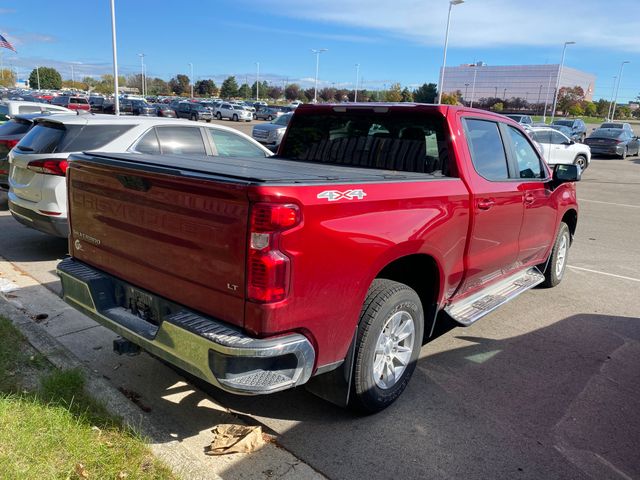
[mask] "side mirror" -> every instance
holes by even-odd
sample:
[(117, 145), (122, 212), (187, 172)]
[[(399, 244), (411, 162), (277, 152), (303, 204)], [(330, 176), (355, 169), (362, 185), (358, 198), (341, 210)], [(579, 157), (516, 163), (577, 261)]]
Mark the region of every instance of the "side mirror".
[(554, 166), (553, 173), (553, 180), (558, 184), (569, 182), (575, 182), (581, 180), (582, 169), (577, 165), (573, 165), (559, 164)]

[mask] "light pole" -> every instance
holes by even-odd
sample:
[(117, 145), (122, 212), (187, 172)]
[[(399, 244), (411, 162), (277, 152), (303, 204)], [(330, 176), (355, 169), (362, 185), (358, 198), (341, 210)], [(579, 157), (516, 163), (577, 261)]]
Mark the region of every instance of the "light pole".
[(111, 0), (110, 4), (111, 8), (112, 40), (113, 62), (114, 88), (114, 114), (119, 116), (120, 112), (119, 95), (118, 76), (117, 57), (116, 34), (115, 13), (115, 9), (114, 0)]
[(623, 68), (625, 64), (630, 63), (630, 61), (623, 61), (620, 68), (616, 90), (616, 91), (613, 103), (613, 108), (611, 114), (611, 119), (614, 120), (615, 118), (615, 112), (617, 101), (619, 90), (620, 85), (622, 76)]
[(446, 59), (448, 43), (449, 31), (452, 6), (462, 4), (465, 0), (449, 0), (449, 6), (447, 20), (444, 49), (443, 56), (443, 61), (441, 69), (440, 79), (438, 87), (438, 98), (437, 103), (441, 104), (444, 82), (444, 73), (446, 65)]
[(606, 120), (609, 121), (611, 118), (611, 107), (613, 103), (613, 99), (615, 94), (615, 90), (617, 82), (616, 83), (617, 77), (618, 76), (613, 76), (613, 83), (611, 97), (608, 108), (608, 111)]
[(73, 63), (70, 64), (71, 72), (72, 87), (74, 87), (75, 82), (74, 67)]
[(559, 95), (560, 81), (561, 77), (564, 63), (565, 55), (567, 45), (572, 45), (577, 42), (572, 41), (564, 42), (563, 50), (562, 53), (561, 62), (558, 69), (558, 74), (556, 82), (556, 86), (554, 96), (553, 108), (552, 109), (551, 123), (553, 123), (555, 115), (557, 103), (558, 95)]
[(475, 96), (475, 91), (477, 72), (478, 66), (477, 63), (474, 67), (474, 72), (472, 88), (472, 92), (470, 106), (472, 109)]
[(465, 93), (464, 98), (466, 102), (467, 96), (469, 83), (465, 83), (464, 86), (465, 84)]
[(256, 62), (257, 69), (256, 78), (256, 101), (260, 100), (259, 99), (259, 75), (260, 63), (258, 62)]
[(40, 90), (40, 81), (39, 70), (39, 66), (36, 66), (37, 78), (37, 82), (38, 90)]
[(543, 122), (546, 122), (546, 115), (547, 111), (549, 94), (550, 88), (551, 83), (552, 73), (550, 73), (549, 76), (547, 89), (545, 99), (545, 101), (543, 113)]
[(506, 94), (507, 88), (504, 88), (503, 91), (503, 99), (506, 100)]
[(360, 64), (355, 64), (356, 70), (356, 79), (354, 95), (354, 103), (357, 102), (357, 98), (359, 82), (359, 72)]
[(140, 57), (141, 61), (141, 91), (144, 98), (145, 95), (145, 89), (144, 60), (145, 54), (143, 53), (139, 53), (138, 56)]
[(318, 85), (319, 63), (319, 58), (321, 53), (328, 51), (328, 49), (324, 48), (320, 48), (322, 49), (312, 49), (311, 52), (316, 55), (316, 73), (315, 77), (314, 98), (314, 103), (317, 103), (317, 91)]
[(191, 62), (187, 64), (190, 66), (190, 97), (192, 100), (194, 96), (193, 93), (193, 62), (192, 64)]

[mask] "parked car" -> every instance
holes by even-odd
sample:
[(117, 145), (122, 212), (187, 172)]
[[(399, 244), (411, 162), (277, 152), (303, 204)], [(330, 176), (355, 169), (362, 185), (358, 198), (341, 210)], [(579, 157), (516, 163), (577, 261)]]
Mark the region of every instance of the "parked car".
[(559, 120), (555, 120), (551, 125), (563, 125), (568, 127), (571, 129), (572, 133), (570, 137), (572, 140), (583, 143), (587, 135), (587, 130), (586, 125), (583, 120), (579, 119), (561, 119)]
[(142, 116), (157, 116), (157, 111), (155, 106), (148, 103), (144, 100), (136, 99), (131, 100), (132, 112), (133, 115)]
[(233, 105), (230, 103), (227, 102), (223, 103), (216, 109), (215, 116), (219, 121), (224, 118), (235, 121), (239, 121), (243, 120), (248, 122), (252, 120), (253, 116), (252, 112), (245, 110), (243, 106), (237, 105)]
[(183, 120), (153, 117), (113, 116), (97, 115), (54, 115), (36, 120), (36, 125), (26, 134), (9, 154), (9, 208), (15, 219), (27, 226), (55, 236), (66, 237), (68, 233), (65, 173), (70, 153), (89, 150), (96, 151), (147, 153), (156, 155), (173, 154), (204, 155), (215, 157), (235, 155), (263, 158), (272, 155), (270, 151), (241, 132), (219, 125), (194, 124)]
[(577, 143), (561, 132), (553, 128), (537, 127), (532, 127), (529, 132), (530, 137), (540, 146), (540, 150), (548, 164), (552, 165), (561, 164), (572, 164), (579, 165), (583, 171), (589, 166), (591, 157), (591, 151), (588, 145)]
[(69, 167), (71, 228), (70, 256), (57, 266), (66, 302), (124, 338), (129, 351), (140, 347), (224, 390), (241, 394), (267, 394), (307, 384), (313, 393), (331, 395), (333, 401), (369, 413), (385, 409), (401, 395), (414, 371), (423, 342), (431, 336), (439, 310), (466, 327), (536, 285), (555, 286), (562, 282), (578, 217), (575, 183), (581, 176), (576, 165), (556, 165), (552, 172), (522, 128), (498, 114), (450, 106), (405, 104), (380, 107), (318, 105), (298, 107), (276, 157), (261, 159), (229, 158), (222, 162), (200, 162), (175, 156), (167, 167), (159, 157), (148, 156), (133, 162), (127, 154), (74, 155)]
[(109, 103), (105, 97), (91, 96), (93, 97), (89, 97), (90, 111), (97, 113), (104, 113), (105, 106)]
[(534, 123), (533, 122), (532, 118), (528, 115), (516, 114), (506, 114), (505, 116), (512, 119), (513, 120), (522, 125), (530, 126)]
[(602, 124), (599, 128), (607, 128), (620, 129), (624, 129), (632, 133), (634, 133), (630, 124), (625, 122), (607, 122)]
[(77, 110), (90, 111), (91, 107), (87, 98), (78, 96), (71, 96), (63, 95), (52, 98), (51, 104), (60, 106), (65, 107), (71, 110)]
[(628, 130), (624, 128), (599, 128), (593, 132), (584, 142), (591, 148), (592, 154), (596, 154), (613, 155), (618, 156), (623, 159), (629, 156), (640, 154), (640, 139)]
[(10, 100), (6, 101), (0, 102), (0, 124), (10, 119), (10, 117), (20, 114), (39, 113), (53, 112), (60, 113), (74, 113), (73, 110), (60, 106), (37, 102), (17, 101)]
[(163, 103), (158, 103), (154, 105), (156, 108), (157, 116), (162, 117), (173, 118), (177, 118), (176, 112), (167, 104)]
[(198, 103), (188, 102), (180, 102), (176, 110), (176, 114), (178, 118), (184, 118), (195, 121), (201, 120), (205, 120), (210, 123), (213, 117), (210, 110), (204, 106)]
[(274, 148), (280, 145), (282, 139), (293, 114), (289, 113), (280, 116), (269, 123), (255, 125), (252, 131), (252, 136), (256, 141)]
[(573, 131), (572, 132), (571, 128), (564, 125), (541, 125), (542, 127), (551, 128), (560, 132), (566, 136), (571, 139)]
[(274, 107), (261, 107), (256, 110), (254, 117), (255, 119), (266, 120), (271, 121), (285, 114), (279, 109)]

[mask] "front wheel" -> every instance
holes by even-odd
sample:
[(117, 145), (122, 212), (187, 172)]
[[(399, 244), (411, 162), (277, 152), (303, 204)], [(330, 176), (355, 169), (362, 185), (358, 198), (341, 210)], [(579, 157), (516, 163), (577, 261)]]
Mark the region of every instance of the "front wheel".
[(237, 122), (238, 120), (238, 115), (236, 114), (234, 114), (232, 118), (232, 120)]
[(222, 116), (220, 112), (219, 111), (216, 115), (216, 118), (219, 120), (223, 119), (222, 118)]
[(571, 238), (568, 226), (563, 221), (560, 225), (558, 234), (554, 243), (544, 275), (545, 279), (541, 285), (548, 288), (555, 287), (561, 282), (565, 272), (567, 264), (569, 248), (571, 243)]
[(625, 147), (621, 156), (619, 157), (622, 159), (626, 159), (628, 152), (628, 151), (627, 147)]
[(380, 411), (392, 404), (405, 389), (415, 368), (422, 342), (424, 326), (424, 312), (420, 299), (415, 291), (405, 284), (385, 279), (375, 279), (369, 289), (361, 313), (357, 333), (357, 339), (352, 381), (352, 396), (349, 403), (352, 408), (369, 413)]
[(270, 114), (267, 118), (268, 121), (272, 121), (273, 119), (273, 118)]
[(585, 156), (583, 155), (578, 155), (575, 160), (574, 163), (574, 164), (579, 166), (583, 172), (587, 167), (587, 160)]

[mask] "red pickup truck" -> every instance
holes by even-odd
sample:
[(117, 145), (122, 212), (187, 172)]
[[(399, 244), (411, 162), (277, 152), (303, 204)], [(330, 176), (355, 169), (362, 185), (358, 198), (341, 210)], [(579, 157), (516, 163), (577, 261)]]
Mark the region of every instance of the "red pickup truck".
[(371, 413), (385, 408), (402, 393), (414, 369), (420, 348), (432, 333), (437, 314), (443, 310), (462, 325), (468, 325), (535, 285), (556, 286), (562, 279), (578, 216), (575, 185), (582, 171), (575, 165), (558, 165), (551, 171), (523, 129), (504, 116), (467, 108), (414, 104), (341, 104), (298, 107), (290, 123), (277, 155), (268, 159), (88, 153), (72, 157), (68, 171), (71, 256), (58, 265), (66, 301), (141, 348), (225, 390), (243, 394), (271, 393), (307, 383), (327, 399), (338, 390), (344, 402)]

